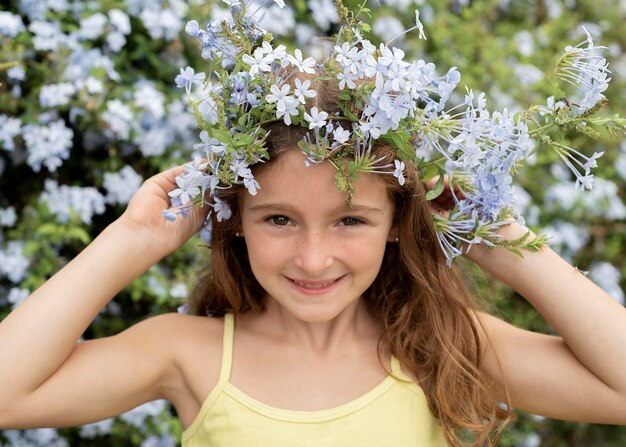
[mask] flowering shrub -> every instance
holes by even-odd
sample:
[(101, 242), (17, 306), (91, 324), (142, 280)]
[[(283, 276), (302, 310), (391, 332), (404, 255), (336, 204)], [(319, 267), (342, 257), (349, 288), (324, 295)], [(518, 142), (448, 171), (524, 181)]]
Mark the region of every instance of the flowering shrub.
[[(12, 0), (0, 12), (0, 319), (77, 253), (121, 213), (142, 180), (164, 168), (190, 159), (195, 144), (205, 143), (180, 88), (201, 80), (179, 67), (201, 66), (197, 42), (183, 32), (189, 19), (226, 17), (225, 3), (195, 0), (121, 0), (117, 2), (60, 0)], [(514, 114), (537, 102), (546, 108), (537, 112), (541, 119), (570, 120), (577, 133), (561, 128), (562, 143), (550, 155), (539, 151), (522, 170), (517, 187), (518, 207), (531, 226), (538, 226), (553, 238), (550, 245), (588, 274), (616, 299), (624, 302), (626, 234), (626, 144), (579, 119), (602, 92), (602, 79), (593, 78), (572, 104), (560, 104), (551, 71), (567, 45), (585, 40), (584, 25), (598, 45), (607, 45), (612, 81), (604, 94), (610, 101), (599, 114), (609, 119), (615, 111), (626, 110), (626, 54), (626, 32), (620, 24), (626, 14), (625, 2), (581, 0), (532, 2), (486, 1), (383, 0), (379, 6), (372, 2), (372, 29), (368, 38), (375, 43), (391, 41), (412, 57), (434, 62), (437, 67), (458, 67), (462, 84), (485, 92), (491, 104)], [(204, 255), (194, 239), (130, 285), (102, 311), (84, 338), (111, 335), (147, 316), (174, 310), (184, 302)], [(176, 445), (182, 429), (170, 405), (161, 401), (147, 404), (114, 419), (71, 429), (2, 431), (0, 445)], [(501, 445), (623, 445), (626, 441), (624, 428), (558, 422), (520, 414), (521, 422), (508, 431)], [(303, 47), (315, 37), (330, 34), (340, 19), (331, 0), (296, 0), (281, 8), (269, 1), (261, 26), (283, 40)], [(492, 300), (497, 312), (515, 323), (534, 330), (551, 331), (523, 299), (504, 287), (476, 274), (477, 293)], [(572, 153), (584, 164), (593, 164), (593, 153), (600, 153), (593, 191), (580, 191), (575, 186), (585, 184), (585, 166), (578, 166), (579, 176), (556, 161), (560, 155), (573, 164)], [(415, 24), (413, 10), (417, 7), (429, 40), (419, 40), (416, 33), (400, 34)], [(556, 99), (546, 105), (543, 98), (553, 95)], [(464, 102), (453, 93), (449, 102)], [(355, 11), (361, 4), (345, 1)]]

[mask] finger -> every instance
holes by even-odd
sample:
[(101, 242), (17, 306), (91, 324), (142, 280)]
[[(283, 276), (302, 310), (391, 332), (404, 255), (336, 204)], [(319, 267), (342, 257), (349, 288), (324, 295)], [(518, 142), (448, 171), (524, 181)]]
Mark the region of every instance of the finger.
[(170, 183), (175, 184), (175, 180), (176, 176), (180, 175), (184, 170), (184, 165), (179, 165), (170, 168), (155, 175), (150, 178), (157, 181), (164, 180)]

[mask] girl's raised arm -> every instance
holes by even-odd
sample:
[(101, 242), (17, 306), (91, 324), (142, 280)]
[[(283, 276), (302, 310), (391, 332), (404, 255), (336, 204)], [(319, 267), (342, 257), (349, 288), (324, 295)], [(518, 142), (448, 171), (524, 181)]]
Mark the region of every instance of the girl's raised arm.
[(172, 318), (162, 317), (148, 320), (116, 336), (77, 344), (79, 338), (98, 313), (120, 290), (162, 258), (182, 245), (201, 225), (206, 214), (204, 210), (194, 210), (188, 218), (169, 223), (161, 215), (161, 211), (169, 206), (168, 192), (175, 188), (174, 176), (183, 168), (173, 168), (147, 180), (133, 198), (124, 214), (107, 228), (76, 258), (39, 288), (23, 303), (0, 323), (0, 428), (76, 425), (118, 414), (146, 401), (162, 397), (163, 389), (172, 378), (172, 368), (165, 339), (172, 336)]
[[(508, 284), (530, 302), (556, 330), (561, 337), (544, 335), (516, 328), (493, 317), (484, 314), (481, 318), (487, 337), (483, 368), (500, 386), (500, 396), (504, 402), (503, 383), (507, 384), (513, 406), (528, 412), (561, 419), (614, 424), (626, 424), (626, 309), (548, 247), (535, 252), (525, 251), (523, 258), (503, 248), (490, 249), (483, 246), (472, 247), (467, 256), (493, 275)], [(503, 235), (510, 240), (521, 237), (526, 231), (515, 223), (503, 229)]]

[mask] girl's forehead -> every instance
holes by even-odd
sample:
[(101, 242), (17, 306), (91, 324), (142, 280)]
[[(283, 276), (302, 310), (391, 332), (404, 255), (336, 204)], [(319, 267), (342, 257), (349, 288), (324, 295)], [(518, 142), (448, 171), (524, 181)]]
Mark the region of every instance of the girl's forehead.
[[(339, 191), (335, 180), (336, 168), (326, 161), (316, 165), (305, 166), (306, 156), (296, 149), (284, 153), (276, 160), (262, 169), (255, 177), (260, 184), (260, 188), (253, 197), (244, 191), (244, 206), (258, 205), (268, 203), (275, 204), (284, 203), (292, 206), (305, 205), (316, 207), (321, 210), (347, 208), (347, 192)], [(392, 204), (388, 196), (386, 184), (375, 174), (359, 174), (357, 178), (353, 183), (355, 188), (354, 204), (384, 209)]]

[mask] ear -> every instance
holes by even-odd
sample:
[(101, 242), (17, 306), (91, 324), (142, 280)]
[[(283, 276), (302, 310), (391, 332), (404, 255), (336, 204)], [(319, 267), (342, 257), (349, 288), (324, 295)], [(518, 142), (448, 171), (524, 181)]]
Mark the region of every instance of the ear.
[(394, 224), (390, 230), (387, 241), (393, 243), (395, 243), (398, 237), (399, 233), (398, 225), (396, 224)]

